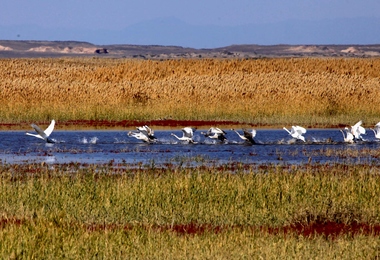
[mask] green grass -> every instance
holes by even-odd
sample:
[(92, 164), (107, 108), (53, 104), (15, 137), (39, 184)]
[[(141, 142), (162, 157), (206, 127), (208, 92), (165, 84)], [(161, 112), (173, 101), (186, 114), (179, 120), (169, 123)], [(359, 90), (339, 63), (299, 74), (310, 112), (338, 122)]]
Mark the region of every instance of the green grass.
[[(378, 237), (366, 236), (358, 236), (354, 238), (346, 237), (341, 237), (332, 241), (319, 237), (311, 238), (291, 236), (276, 236), (248, 230), (229, 231), (218, 234), (209, 234), (190, 236), (182, 236), (169, 231), (161, 232), (148, 231), (140, 228), (134, 228), (130, 230), (102, 231), (89, 232), (84, 230), (71, 227), (41, 226), (40, 224), (36, 226), (31, 225), (15, 228), (7, 228), (2, 230), (0, 237), (3, 243), (0, 247), (3, 258), (58, 258), (87, 259), (91, 258), (146, 259), (254, 259), (262, 258), (267, 259), (313, 259), (317, 258), (328, 259), (376, 259), (379, 255), (380, 242)], [(15, 238), (10, 241), (9, 237)]]
[[(333, 222), (346, 224), (363, 223), (374, 226), (380, 224), (380, 210), (378, 206), (380, 190), (380, 169), (371, 166), (325, 165), (297, 167), (270, 166), (259, 169), (237, 169), (233, 174), (227, 169), (201, 168), (190, 169), (178, 168), (168, 169), (148, 168), (124, 170), (103, 166), (90, 165), (83, 168), (78, 164), (49, 166), (43, 165), (3, 165), (0, 169), (0, 205), (1, 211), (0, 258), (63, 258), (202, 258), (323, 258), (351, 258), (372, 258), (380, 253), (380, 236), (362, 233), (355, 235), (343, 234), (334, 239), (320, 235), (307, 237), (294, 233), (287, 234), (266, 232), (262, 228), (280, 228), (297, 223)], [(182, 231), (181, 227), (188, 225), (196, 229), (193, 233)]]

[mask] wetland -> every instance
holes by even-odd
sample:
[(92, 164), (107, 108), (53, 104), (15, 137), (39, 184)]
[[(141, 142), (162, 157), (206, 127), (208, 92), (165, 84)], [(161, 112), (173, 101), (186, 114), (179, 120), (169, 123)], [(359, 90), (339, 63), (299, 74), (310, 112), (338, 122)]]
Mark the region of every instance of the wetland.
[[(54, 58), (12, 58), (0, 60), (0, 129), (0, 258), (140, 258), (144, 259), (277, 258), (331, 258), (350, 259), (354, 258), (377, 259), (380, 254), (380, 219), (379, 204), (380, 184), (379, 143), (370, 130), (380, 119), (380, 60), (376, 58), (324, 58), (189, 59), (146, 60), (118, 58), (58, 57)], [(31, 122), (46, 127), (53, 118), (58, 122), (51, 136), (57, 143), (47, 145), (43, 140), (24, 135), (26, 131), (32, 131)], [(362, 141), (351, 144), (345, 143), (339, 129), (352, 125), (360, 119), (367, 131)], [(127, 135), (128, 131), (145, 124), (154, 128), (158, 142), (146, 144)], [(228, 143), (214, 142), (199, 134), (211, 126), (221, 127), (227, 132)], [(180, 129), (187, 126), (198, 127), (195, 138), (198, 144), (187, 144), (174, 139), (169, 133), (180, 135)], [(294, 141), (281, 127), (299, 124), (307, 129), (306, 142)], [(245, 144), (230, 128), (244, 128), (257, 129), (256, 145)]]

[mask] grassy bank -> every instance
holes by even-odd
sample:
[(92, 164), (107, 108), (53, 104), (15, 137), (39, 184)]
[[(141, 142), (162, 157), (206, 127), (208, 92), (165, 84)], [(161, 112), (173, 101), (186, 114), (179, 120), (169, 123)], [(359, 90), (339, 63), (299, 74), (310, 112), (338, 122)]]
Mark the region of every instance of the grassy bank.
[(0, 123), (41, 121), (48, 122), (53, 118), (60, 122), (71, 120), (155, 120), (168, 118), (186, 120), (229, 120), (268, 126), (299, 124), (310, 126), (348, 125), (361, 120), (370, 127), (380, 120), (380, 70), (380, 59), (339, 59), (325, 58), (234, 60), (207, 59), (203, 60), (168, 60), (164, 61), (109, 59), (55, 59), (0, 59), (0, 103)]
[[(83, 168), (76, 164), (51, 166), (43, 165), (3, 165), (0, 169), (1, 244), (0, 249), (1, 258), (16, 257), (36, 258), (65, 257), (81, 258), (96, 257), (112, 258), (117, 257), (146, 258), (240, 258), (247, 257), (260, 258), (374, 258), (380, 254), (380, 210), (378, 206), (378, 195), (380, 191), (380, 169), (366, 165), (349, 166), (341, 165), (272, 166), (238, 170), (233, 175), (227, 170), (208, 168), (185, 169), (181, 168), (165, 169), (144, 168), (125, 170), (93, 165)], [(321, 230), (305, 231), (311, 225), (320, 225)], [(340, 232), (336, 231), (337, 227), (342, 228)]]

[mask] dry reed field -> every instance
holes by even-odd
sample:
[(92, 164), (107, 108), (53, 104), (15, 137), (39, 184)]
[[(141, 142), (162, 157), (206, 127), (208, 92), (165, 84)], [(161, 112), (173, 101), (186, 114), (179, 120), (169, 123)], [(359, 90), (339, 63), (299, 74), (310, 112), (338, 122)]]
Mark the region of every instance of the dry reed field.
[(238, 60), (207, 59), (165, 60), (161, 61), (143, 60), (84, 58), (43, 58), (39, 59), (0, 59), (0, 123), (15, 123), (35, 121), (47, 122), (53, 118), (61, 122), (69, 120), (158, 120), (162, 119), (191, 120), (229, 120), (252, 124), (258, 126), (274, 126), (286, 124), (299, 124), (322, 127), (350, 124), (362, 119), (365, 124), (372, 125), (380, 120), (380, 59), (366, 59), (310, 58)]

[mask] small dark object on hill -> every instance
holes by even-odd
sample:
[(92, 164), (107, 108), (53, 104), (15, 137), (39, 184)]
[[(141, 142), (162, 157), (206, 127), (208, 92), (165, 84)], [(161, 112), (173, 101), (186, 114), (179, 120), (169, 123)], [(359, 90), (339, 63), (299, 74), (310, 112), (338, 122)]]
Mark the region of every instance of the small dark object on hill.
[(100, 48), (102, 49), (97, 49), (96, 48), (95, 53), (100, 54), (105, 54), (109, 53), (107, 49), (105, 48)]

